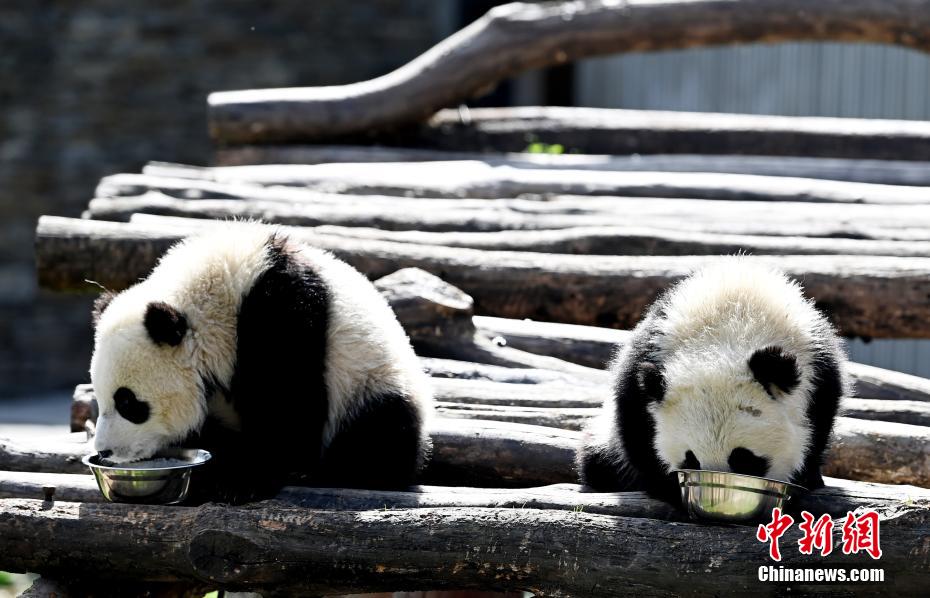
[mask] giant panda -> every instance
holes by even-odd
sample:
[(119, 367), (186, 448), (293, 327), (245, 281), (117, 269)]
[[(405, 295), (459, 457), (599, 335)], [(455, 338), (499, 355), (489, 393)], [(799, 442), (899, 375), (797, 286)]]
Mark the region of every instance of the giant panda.
[(95, 342), (90, 371), (99, 410), (94, 446), (101, 458), (118, 464), (148, 458), (168, 447), (187, 444), (213, 452), (208, 485), (211, 499), (242, 502), (272, 495), (295, 474), (316, 485), (386, 488), (403, 487), (412, 483), (430, 451), (423, 424), (430, 413), (431, 399), (424, 373), (401, 326), (386, 301), (361, 273), (327, 253), (292, 241), (279, 229), (256, 223), (221, 223), (204, 234), (186, 239), (170, 248), (147, 278), (118, 294), (104, 293), (94, 306)]
[(649, 309), (611, 364), (612, 391), (600, 412), (587, 426), (576, 460), (582, 483), (599, 491), (642, 490), (675, 504), (681, 500), (672, 470), (680, 468), (724, 471), (790, 481), (811, 489), (823, 486), (820, 467), (841, 399), (848, 389), (843, 345), (824, 316), (802, 294), (800, 286), (780, 272), (753, 262), (744, 256), (730, 256), (697, 271), (668, 290)]

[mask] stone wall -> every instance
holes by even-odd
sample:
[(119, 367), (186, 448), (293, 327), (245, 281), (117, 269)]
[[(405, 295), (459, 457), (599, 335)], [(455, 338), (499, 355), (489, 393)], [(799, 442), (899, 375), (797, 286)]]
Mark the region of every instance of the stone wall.
[(207, 164), (212, 150), (206, 133), (205, 98), (210, 91), (256, 87), (337, 84), (378, 76), (408, 61), (448, 33), (455, 3), (451, 0), (311, 0), (167, 0), (142, 4), (108, 0), (59, 1), (0, 2), (0, 397), (63, 387), (85, 380), (91, 346), (88, 299), (84, 297), (51, 297), (37, 291), (32, 258), (35, 220), (42, 214), (78, 216), (101, 176), (122, 171), (137, 171), (148, 159)]

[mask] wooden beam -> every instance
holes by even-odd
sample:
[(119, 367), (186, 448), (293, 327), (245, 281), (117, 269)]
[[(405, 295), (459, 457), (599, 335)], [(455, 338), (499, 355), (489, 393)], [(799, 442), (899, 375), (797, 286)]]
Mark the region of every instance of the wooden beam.
[[(491, 338), (497, 337), (511, 347), (530, 352), (536, 352), (594, 368), (603, 368), (609, 362), (619, 346), (626, 342), (629, 332), (602, 328), (481, 316), (475, 316), (474, 320), (479, 333)], [(917, 376), (855, 362), (848, 362), (847, 367), (855, 386), (855, 396), (867, 400), (888, 400), (923, 403), (930, 402), (930, 380)]]
[[(757, 570), (767, 548), (757, 541), (752, 526), (714, 526), (568, 511), (512, 508), (432, 508), (325, 511), (269, 502), (241, 507), (211, 504), (188, 508), (138, 505), (56, 502), (22, 499), (0, 500), (0, 566), (9, 571), (32, 571), (52, 576), (75, 570), (99, 579), (205, 582), (229, 590), (260, 591), (266, 588), (295, 595), (414, 590), (421, 587), (520, 590), (541, 594), (624, 596), (634, 587), (637, 595), (670, 596), (684, 592), (696, 596), (718, 595), (723, 591), (753, 592), (758, 588)], [(917, 595), (923, 590), (926, 562), (921, 556), (930, 515), (925, 502), (880, 513), (882, 560), (885, 584), (792, 586), (792, 593), (879, 595)], [(794, 548), (801, 533), (795, 525), (782, 537), (783, 566), (802, 566), (810, 561)], [(847, 556), (835, 549), (831, 555), (818, 559), (819, 566), (874, 567), (874, 562), (865, 554)], [(712, 568), (713, 575), (693, 575)]]
[[(314, 509), (346, 510), (464, 507), (524, 508), (574, 511), (675, 521), (685, 520), (687, 516), (673, 507), (639, 492), (611, 493), (583, 492), (579, 485), (564, 483), (532, 488), (474, 488), (458, 486), (415, 486), (406, 491), (395, 491), (293, 486), (284, 488), (275, 498), (277, 502)], [(51, 487), (54, 501), (96, 503), (106, 503), (91, 474), (56, 474), (0, 471), (0, 498), (24, 498), (44, 500)], [(930, 491), (909, 486), (903, 491), (879, 484), (851, 483), (846, 491), (837, 486), (819, 493), (840, 514), (851, 505), (892, 506), (899, 504), (906, 497), (916, 500), (930, 499)]]
[[(431, 463), (421, 479), (425, 483), (503, 487), (541, 485), (576, 481), (573, 465), (575, 450), (581, 440), (578, 432), (554, 428), (486, 420), (463, 420), (436, 417), (429, 423), (429, 432), (433, 442), (433, 451)], [(82, 432), (57, 439), (0, 439), (0, 470), (54, 473), (85, 473), (87, 468), (80, 462), (81, 457), (94, 451)]]
[(673, 154), (799, 156), (863, 160), (925, 161), (930, 159), (930, 124), (904, 120), (891, 120), (629, 110), (564, 107), (471, 108), (466, 116), (455, 110), (443, 110), (422, 126), (389, 135), (376, 136), (367, 142), (442, 150), (493, 152), (524, 152), (531, 142), (563, 146), (567, 152), (586, 154)]
[[(323, 225), (311, 228), (314, 233), (353, 238), (499, 251), (516, 251), (592, 255), (727, 255), (740, 253), (754, 255), (857, 255), (911, 257), (930, 257), (930, 242), (817, 237), (728, 234), (682, 231), (659, 228), (620, 226), (582, 227), (551, 230), (510, 230), (487, 232), (435, 232), (411, 230), (396, 231), (373, 228)], [(134, 214), (129, 221), (140, 223), (168, 217)]]
[[(514, 318), (529, 318), (622, 328), (632, 327), (657, 294), (696, 268), (715, 259), (694, 256), (676, 257), (579, 256), (472, 250), (313, 235), (291, 230), (294, 237), (331, 251), (374, 279), (403, 268), (416, 267), (436, 274), (474, 297), (477, 313)], [(743, 258), (778, 267), (802, 282), (807, 295), (814, 298), (843, 334), (882, 338), (927, 338), (930, 332), (930, 258), (908, 258), (831, 256), (751, 256)], [(40, 283), (47, 289), (92, 291), (88, 278), (112, 289), (124, 288), (147, 274), (168, 245), (192, 231), (174, 232), (134, 225), (42, 216), (38, 224), (36, 250)], [(216, 225), (205, 221), (200, 224), (207, 227)]]
[(647, 228), (694, 232), (748, 235), (829, 237), (859, 239), (922, 241), (930, 240), (930, 206), (880, 206), (868, 204), (845, 205), (839, 218), (834, 205), (809, 203), (737, 202), (705, 200), (642, 198), (561, 197), (546, 201), (519, 199), (410, 199), (370, 196), (329, 195), (297, 189), (282, 188), (273, 192), (312, 194), (312, 201), (290, 201), (258, 199), (246, 201), (205, 199), (196, 201), (174, 198), (159, 192), (149, 192), (143, 196), (93, 199), (84, 215), (95, 219), (128, 221), (136, 214), (222, 219), (250, 219), (282, 224), (316, 227), (326, 225), (376, 228), (401, 231), (419, 230), (433, 232), (488, 232), (512, 230), (552, 230), (585, 227), (625, 227), (633, 232)]
[[(657, 171), (609, 171), (502, 167), (479, 161), (435, 162), (335, 163), (312, 165), (267, 165), (201, 168), (184, 167), (182, 174), (190, 177), (187, 184), (191, 193), (202, 193), (204, 197), (226, 198), (225, 185), (232, 189), (239, 185), (284, 186), (343, 194), (433, 198), (510, 198), (532, 195), (548, 197), (561, 195), (684, 198), (716, 200), (872, 204), (930, 204), (925, 187), (832, 181), (784, 176), (780, 177), (724, 173), (686, 173)], [(97, 197), (138, 195), (151, 189), (159, 190), (186, 180), (143, 174), (120, 174), (105, 177), (98, 186)]]
[[(276, 502), (310, 509), (349, 510), (465, 507), (513, 508), (573, 511), (617, 516), (680, 521), (686, 520), (686, 515), (670, 505), (639, 492), (597, 493), (575, 484), (564, 483), (531, 488), (475, 488), (456, 486), (415, 486), (405, 491), (394, 491), (293, 486), (285, 487), (275, 498)], [(884, 511), (921, 503), (930, 504), (930, 490), (906, 485), (888, 485), (853, 481), (829, 477), (824, 480), (827, 486), (802, 497), (798, 507), (839, 517), (852, 510), (869, 508)], [(56, 474), (0, 471), (0, 499), (16, 498), (63, 502), (106, 503), (91, 474)]]
[[(930, 186), (930, 163), (920, 161), (828, 158), (790, 156), (671, 154), (635, 155), (580, 154), (563, 153), (559, 154), (516, 152), (511, 153), (444, 150), (402, 147), (335, 145), (289, 145), (250, 145), (219, 148), (214, 155), (214, 165), (219, 166), (243, 166), (265, 164), (293, 164), (415, 162), (470, 160), (515, 168), (536, 168), (611, 171), (646, 171), (723, 173), (799, 177), (829, 180), (899, 185)], [(179, 176), (175, 163), (150, 162), (143, 169), (144, 174)]]
[(807, 40), (855, 41), (896, 44), (925, 51), (930, 50), (925, 34), (930, 27), (927, 2), (915, 0), (823, 0), (815, 4), (799, 0), (756, 0), (750, 4), (719, 0), (673, 0), (662, 2), (635, 0), (622, 3), (588, 2), (545, 3), (518, 3), (500, 6), (399, 69), (373, 80), (339, 86), (217, 92), (208, 96), (210, 132), (215, 141), (225, 144), (313, 140), (378, 131), (423, 121), (439, 110), (488, 91), (500, 81), (530, 69), (559, 64), (587, 57), (629, 51), (663, 50), (737, 43)]
[(471, 297), (437, 277), (417, 268), (404, 268), (374, 281), (375, 285), (387, 299), (419, 354), (505, 366), (553, 370), (574, 374), (577, 378), (603, 380), (603, 373), (590, 368), (549, 356), (507, 347), (477, 333), (473, 320), (473, 302)]

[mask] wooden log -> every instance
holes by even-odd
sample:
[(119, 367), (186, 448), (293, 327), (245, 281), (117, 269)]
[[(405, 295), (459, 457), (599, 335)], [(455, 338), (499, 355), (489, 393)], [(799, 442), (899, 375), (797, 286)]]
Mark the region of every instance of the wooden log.
[(62, 437), (17, 440), (0, 437), (0, 470), (37, 472), (42, 473), (86, 473), (86, 467), (79, 461), (83, 456), (91, 452), (85, 433), (81, 432)]
[[(487, 486), (497, 487), (539, 485), (576, 481), (573, 466), (575, 448), (580, 441), (579, 433), (555, 428), (485, 420), (446, 419), (437, 417), (429, 423), (429, 432), (433, 442), (433, 454), (430, 465), (422, 478), (423, 483)], [(85, 473), (86, 468), (79, 459), (93, 450), (84, 433), (76, 433), (58, 440), (0, 439), (0, 470), (65, 473)]]
[[(676, 257), (578, 256), (513, 252), (497, 252), (318, 236), (311, 238), (314, 245), (329, 250), (374, 279), (406, 267), (416, 267), (434, 273), (472, 296), (479, 314), (517, 318), (530, 318), (622, 328), (632, 327), (659, 292), (712, 259), (694, 256)], [(777, 267), (803, 282), (807, 296), (813, 297), (843, 334), (882, 338), (926, 338), (930, 333), (930, 258), (826, 256), (748, 256), (744, 259)], [(37, 264), (41, 286), (56, 290), (91, 288), (84, 280), (93, 280), (111, 289), (123, 288), (147, 274), (166, 247), (184, 235), (134, 225), (42, 216), (37, 229)], [(299, 231), (292, 231), (296, 239), (307, 240)]]
[[(219, 166), (242, 166), (266, 164), (376, 163), (385, 162), (419, 162), (464, 160), (481, 161), (492, 165), (509, 167), (611, 171), (646, 171), (723, 173), (797, 177), (843, 181), (899, 185), (930, 186), (930, 164), (918, 161), (828, 158), (789, 156), (671, 154), (642, 155), (559, 154), (514, 152), (505, 153), (425, 149), (408, 147), (329, 145), (290, 145), (249, 145), (218, 148), (214, 154), (214, 165)], [(150, 162), (142, 169), (145, 174), (175, 176), (182, 174), (173, 163)]]
[(432, 379), (436, 401), (460, 404), (469, 404), (480, 408), (486, 406), (509, 406), (566, 409), (579, 408), (595, 408), (602, 404), (609, 391), (607, 384), (597, 387), (587, 386), (583, 380), (579, 385), (559, 384), (547, 384), (533, 385), (506, 383), (481, 380)]
[[(470, 401), (437, 400), (437, 412), (445, 418), (484, 419), (560, 428), (571, 430), (581, 430), (589, 418), (595, 416), (599, 411), (593, 406), (570, 407), (562, 403), (570, 405), (583, 403), (572, 398), (542, 406), (528, 406), (518, 399), (504, 405), (476, 401), (472, 396)], [(888, 401), (871, 399), (845, 398), (840, 406), (843, 417), (864, 420), (899, 423), (930, 428), (930, 405), (924, 402), (906, 401)], [(571, 397), (570, 389), (565, 388), (565, 396)]]
[[(324, 225), (307, 229), (314, 233), (345, 237), (486, 250), (595, 255), (726, 255), (738, 253), (756, 255), (857, 255), (915, 257), (930, 257), (930, 242), (761, 235), (743, 235), (681, 231), (658, 228), (620, 226), (584, 227), (550, 230), (515, 230), (484, 232), (436, 232), (408, 230), (396, 231), (364, 227), (352, 227)], [(129, 221), (140, 223), (166, 217), (135, 214)]]
[(99, 490), (93, 476), (87, 472), (85, 467), (84, 473), (42, 473), (30, 471), (0, 471), (0, 499), (13, 498), (26, 498), (49, 501), (86, 502), (101, 502), (105, 500)]
[[(572, 362), (597, 368), (609, 362), (617, 348), (625, 342), (629, 332), (602, 328), (477, 316), (473, 318), (480, 333), (490, 337), (501, 337), (510, 346), (530, 352), (539, 352)], [(865, 400), (890, 400), (921, 404), (930, 402), (930, 380), (912, 375), (850, 361), (847, 366), (855, 387), (855, 396)], [(904, 423), (919, 423), (901, 415), (901, 419), (890, 420)], [(900, 408), (903, 415), (911, 408), (903, 403)]]
[(926, 51), (930, 48), (924, 34), (930, 27), (925, 2), (912, 0), (828, 0), (812, 5), (802, 0), (757, 0), (750, 5), (716, 0), (650, 2), (637, 0), (625, 3), (582, 2), (541, 4), (521, 3), (500, 6), (399, 69), (373, 80), (340, 86), (215, 92), (208, 97), (210, 134), (218, 142), (226, 144), (310, 140), (395, 128), (401, 125), (423, 121), (440, 109), (484, 93), (499, 82), (524, 71), (592, 56), (628, 51), (661, 50), (734, 43), (804, 40), (861, 41), (896, 44)]
[[(462, 507), (480, 507), (560, 510), (675, 521), (684, 520), (684, 513), (641, 492), (597, 493), (575, 484), (564, 483), (532, 488), (477, 488), (442, 486), (416, 486), (404, 491), (390, 491), (336, 488), (286, 487), (273, 499), (279, 503), (313, 509), (350, 510)], [(930, 490), (906, 485), (886, 485), (826, 477), (824, 487), (802, 497), (798, 509), (807, 509), (813, 512), (842, 516), (848, 511), (867, 508), (886, 511), (916, 504), (930, 504)], [(0, 471), (0, 498), (19, 498), (50, 501), (46, 498), (49, 488), (54, 488), (52, 501), (94, 503), (105, 502), (91, 474), (50, 474)]]
[[(520, 590), (541, 594), (612, 596), (636, 595), (659, 596), (681, 595), (708, 596), (729, 592), (759, 592), (757, 570), (767, 548), (759, 543), (751, 526), (715, 526), (557, 510), (498, 508), (438, 508), (323, 511), (272, 503), (237, 507), (209, 504), (191, 508), (117, 504), (55, 503), (24, 499), (7, 499), (0, 502), (0, 537), (6, 550), (0, 551), (0, 566), (13, 571), (35, 571), (50, 576), (76, 570), (101, 580), (120, 579), (203, 582), (229, 590), (263, 591), (265, 587), (295, 595), (414, 590), (421, 587)], [(922, 557), (930, 515), (925, 503), (880, 513), (882, 562), (886, 578), (883, 584), (792, 586), (792, 594), (845, 595), (853, 591), (858, 595), (918, 595), (925, 584), (926, 559)], [(838, 550), (816, 561), (823, 567), (875, 567), (866, 554), (848, 555)], [(796, 568), (810, 562), (793, 547), (801, 534), (795, 525), (782, 537), (783, 565)], [(693, 575), (711, 569), (713, 574)]]
[(368, 138), (364, 142), (417, 147), (436, 150), (515, 152), (525, 151), (530, 143), (559, 144), (568, 152), (586, 154), (673, 154), (799, 156), (853, 159), (879, 159), (925, 161), (930, 159), (930, 125), (904, 120), (891, 120), (629, 110), (564, 107), (471, 108), (466, 115), (457, 110), (443, 110), (423, 125), (401, 132)]
[[(553, 230), (586, 227), (624, 227), (634, 233), (642, 228), (743, 235), (794, 236), (917, 241), (929, 239), (930, 211), (924, 205), (902, 210), (903, 206), (846, 205), (840, 218), (827, 204), (796, 204), (776, 206), (771, 202), (718, 202), (706, 200), (615, 198), (560, 198), (546, 202), (521, 199), (499, 200), (419, 200), (388, 199), (376, 196), (319, 196), (350, 198), (336, 203), (328, 199), (323, 202), (204, 200), (193, 202), (151, 192), (143, 196), (91, 200), (85, 216), (104, 220), (127, 221), (139, 214), (221, 219), (249, 219), (307, 227), (330, 225), (379, 228), (386, 230), (440, 232), (492, 232), (510, 230)], [(629, 219), (635, 214), (635, 226)]]
[(545, 354), (564, 360), (589, 366), (589, 367), (605, 369), (616, 352), (630, 337), (630, 331), (589, 326), (483, 316), (474, 316), (475, 327), (483, 334), (491, 338), (499, 337), (510, 346), (530, 352)]
[(138, 582), (131, 579), (108, 580), (104, 583), (97, 577), (89, 579), (83, 572), (72, 571), (52, 579), (42, 576), (35, 579), (30, 587), (20, 594), (18, 598), (117, 598), (127, 596), (144, 596), (148, 598), (200, 598), (211, 593), (212, 586), (204, 582)]
[(484, 380), (495, 382), (518, 384), (568, 384), (576, 386), (588, 386), (594, 384), (599, 385), (602, 381), (593, 381), (573, 373), (554, 370), (531, 368), (518, 368), (432, 357), (421, 357), (420, 361), (427, 374), (434, 378), (440, 378), (466, 380)]
[[(286, 186), (342, 194), (435, 198), (511, 198), (529, 195), (548, 197), (561, 195), (684, 198), (715, 200), (875, 204), (927, 204), (926, 188), (920, 187), (725, 173), (690, 173), (631, 171), (626, 172), (556, 169), (532, 169), (497, 166), (478, 161), (454, 161), (450, 162), (336, 163), (313, 165), (268, 165), (202, 168), (199, 179), (192, 179), (185, 191), (198, 193), (197, 186), (209, 187), (208, 193), (225, 199), (223, 185)], [(98, 187), (97, 196), (138, 195), (152, 188), (159, 189), (167, 182), (173, 185), (184, 179), (165, 179), (147, 174), (121, 174), (104, 178)]]
[(305, 227), (329, 225), (378, 228), (387, 230), (441, 232), (490, 232), (510, 230), (552, 230), (585, 227), (626, 227), (635, 232), (643, 227), (682, 231), (744, 235), (799, 236), (885, 240), (930, 241), (930, 206), (907, 206), (845, 205), (840, 215), (829, 204), (714, 201), (710, 200), (572, 197), (543, 201), (520, 199), (490, 200), (470, 199), (464, 200), (382, 198), (377, 196), (329, 196), (349, 199), (338, 202), (310, 202), (210, 200), (186, 201), (151, 192), (143, 196), (91, 200), (85, 216), (103, 220), (128, 221), (136, 214), (179, 216), (185, 219), (249, 219)]
[(906, 424), (864, 420), (842, 417), (837, 419), (834, 431), (834, 440), (824, 466), (824, 474), (836, 477), (855, 479), (866, 479), (888, 483), (915, 483), (924, 487), (930, 487), (930, 428)]
[(855, 394), (860, 398), (924, 402), (930, 401), (930, 380), (917, 376), (864, 364), (852, 362), (848, 364), (848, 369), (855, 383)]
[(479, 419), (517, 423), (580, 431), (586, 422), (599, 411), (593, 407), (566, 407), (562, 406), (548, 407), (530, 407), (507, 405), (502, 406), (483, 404), (474, 404), (436, 401), (436, 412), (443, 417), (453, 419)]
[(506, 366), (553, 370), (574, 373), (577, 377), (598, 380), (602, 379), (603, 373), (552, 357), (503, 346), (478, 334), (473, 323), (473, 301), (471, 297), (437, 277), (417, 268), (404, 268), (375, 281), (375, 285), (386, 298), (420, 354)]
[[(427, 475), (428, 480), (457, 484), (470, 483), (498, 485), (503, 480), (516, 484), (527, 476), (541, 484), (573, 481), (574, 470), (570, 456), (579, 441), (578, 432), (566, 428), (579, 429), (585, 418), (594, 415), (608, 388), (574, 388), (569, 386), (510, 384), (471, 380), (433, 379), (436, 397), (445, 416), (452, 415), (460, 419), (439, 418), (431, 428), (434, 445), (433, 463)], [(930, 487), (930, 426), (839, 417), (836, 424), (833, 447), (827, 456), (827, 475), (888, 483), (909, 483)], [(14, 452), (5, 463), (0, 452), (0, 469), (22, 471)], [(89, 385), (80, 385), (75, 392), (86, 400), (93, 392)], [(869, 406), (848, 398), (844, 405), (856, 406), (865, 414)], [(886, 416), (895, 409), (889, 406), (871, 416)], [(472, 446), (482, 434), (485, 439), (478, 448)], [(918, 410), (925, 421), (930, 409)], [(469, 482), (453, 481), (460, 475)], [(61, 458), (52, 461), (57, 465)], [(493, 483), (496, 474), (500, 479)]]
[[(338, 488), (286, 487), (273, 499), (279, 503), (313, 509), (348, 510), (463, 507), (523, 508), (580, 511), (630, 517), (639, 517), (669, 520), (684, 520), (686, 516), (673, 507), (639, 492), (613, 493), (582, 492), (582, 486), (564, 483), (532, 488), (472, 488), (457, 486), (415, 486), (405, 491), (392, 491)], [(54, 474), (0, 471), (0, 498), (21, 498), (45, 500), (48, 489), (53, 488), (53, 501), (95, 503), (106, 503), (91, 474)], [(847, 495), (858, 505), (896, 505), (906, 498), (914, 500), (930, 499), (930, 492), (909, 485), (904, 492), (880, 485), (853, 482), (846, 494), (835, 492), (839, 496)], [(827, 502), (839, 509), (846, 509), (849, 505), (831, 494)]]

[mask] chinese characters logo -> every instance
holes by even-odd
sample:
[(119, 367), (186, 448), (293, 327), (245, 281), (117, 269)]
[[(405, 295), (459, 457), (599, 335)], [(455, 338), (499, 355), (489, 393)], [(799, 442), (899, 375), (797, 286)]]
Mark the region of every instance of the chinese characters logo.
[[(863, 551), (876, 560), (882, 556), (879, 537), (879, 521), (877, 511), (868, 510), (860, 515), (848, 512), (842, 527), (842, 550), (844, 555), (855, 554)], [(797, 543), (801, 554), (813, 554), (814, 549), (819, 549), (821, 556), (828, 556), (833, 550), (833, 534), (834, 522), (827, 513), (816, 519), (810, 512), (803, 511), (801, 515), (803, 520), (798, 526), (804, 535)], [(775, 561), (781, 561), (779, 540), (794, 523), (794, 518), (787, 514), (783, 514), (780, 508), (773, 508), (771, 523), (758, 525), (756, 536), (758, 541), (769, 544), (769, 556)]]

